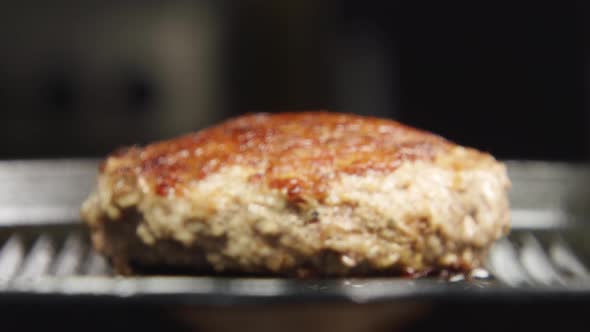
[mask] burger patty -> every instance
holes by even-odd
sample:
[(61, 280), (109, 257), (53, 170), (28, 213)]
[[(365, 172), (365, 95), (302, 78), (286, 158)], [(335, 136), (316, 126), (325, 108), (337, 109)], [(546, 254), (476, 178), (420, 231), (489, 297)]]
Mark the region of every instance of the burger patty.
[(481, 266), (490, 246), (509, 230), (509, 208), (507, 194), (510, 184), (504, 165), (488, 154), (454, 144), (436, 135), (415, 129), (390, 120), (327, 112), (290, 113), (245, 115), (189, 135), (140, 147), (123, 148), (109, 156), (101, 165), (97, 188), (82, 206), (82, 215), (90, 227), (95, 248), (109, 258), (118, 274), (131, 274), (140, 271), (188, 271), (192, 273), (239, 273), (269, 275), (322, 276), (349, 276), (387, 274), (419, 275), (433, 271), (452, 270), (465, 271)]

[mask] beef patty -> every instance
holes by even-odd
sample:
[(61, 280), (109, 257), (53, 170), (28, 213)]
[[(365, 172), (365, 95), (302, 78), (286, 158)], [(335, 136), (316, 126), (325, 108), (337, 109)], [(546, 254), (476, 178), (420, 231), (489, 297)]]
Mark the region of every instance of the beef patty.
[(301, 112), (293, 113), (244, 115), (195, 133), (145, 146), (122, 149), (109, 156), (101, 165), (97, 188), (82, 206), (82, 215), (90, 227), (95, 248), (112, 260), (116, 272), (127, 274), (151, 268), (163, 271), (183, 270), (193, 273), (240, 273), (270, 275), (339, 276), (390, 274), (420, 274), (432, 271), (453, 270), (464, 271), (481, 266), (491, 244), (509, 231), (509, 208), (507, 194), (510, 184), (504, 165), (488, 154), (454, 144), (436, 135), (415, 129), (390, 120), (327, 112)]

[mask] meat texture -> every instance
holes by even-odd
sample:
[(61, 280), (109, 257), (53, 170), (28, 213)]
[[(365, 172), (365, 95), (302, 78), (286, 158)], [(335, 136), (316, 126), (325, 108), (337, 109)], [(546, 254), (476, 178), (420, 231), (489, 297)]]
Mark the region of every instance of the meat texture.
[(82, 215), (90, 227), (95, 248), (111, 259), (116, 271), (123, 274), (147, 271), (180, 271), (192, 273), (241, 273), (257, 275), (333, 276), (392, 275), (419, 275), (445, 270), (465, 271), (481, 266), (490, 246), (509, 230), (509, 208), (507, 194), (510, 184), (504, 165), (488, 154), (454, 144), (436, 135), (415, 129), (390, 120), (327, 112), (290, 113), (245, 115), (189, 135), (140, 147), (123, 148), (109, 156), (101, 165), (97, 188), (83, 204)]

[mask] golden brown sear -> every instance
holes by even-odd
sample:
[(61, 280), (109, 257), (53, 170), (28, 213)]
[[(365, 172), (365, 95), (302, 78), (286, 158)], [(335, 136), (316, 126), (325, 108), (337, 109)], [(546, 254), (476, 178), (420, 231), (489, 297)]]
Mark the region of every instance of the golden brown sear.
[(132, 167), (121, 167), (117, 171), (136, 173), (154, 181), (155, 192), (161, 195), (181, 195), (189, 182), (202, 179), (224, 167), (239, 165), (258, 168), (262, 171), (252, 175), (249, 181), (263, 181), (271, 187), (286, 191), (295, 200), (311, 196), (320, 200), (325, 193), (327, 183), (340, 173), (362, 175), (368, 171), (390, 172), (406, 161), (422, 160), (429, 161), (439, 152), (449, 148), (449, 143), (440, 137), (401, 124), (391, 120), (363, 117), (350, 114), (337, 114), (326, 112), (301, 112), (303, 113), (255, 114), (232, 119), (217, 126), (172, 140), (149, 145), (144, 148), (133, 148), (120, 151), (114, 156), (127, 158)]
[(104, 161), (101, 167), (97, 191), (84, 203), (83, 214), (93, 232), (93, 241), (98, 250), (110, 257), (120, 272), (132, 272), (133, 266), (178, 267), (196, 271), (239, 272), (266, 274), (364, 275), (378, 273), (411, 273), (447, 269), (468, 269), (481, 265), (488, 247), (509, 228), (507, 194), (509, 183), (504, 166), (488, 154), (453, 144), (440, 137), (390, 120), (327, 112), (300, 112), (275, 114), (253, 114), (235, 118), (196, 133), (146, 146), (119, 150)]

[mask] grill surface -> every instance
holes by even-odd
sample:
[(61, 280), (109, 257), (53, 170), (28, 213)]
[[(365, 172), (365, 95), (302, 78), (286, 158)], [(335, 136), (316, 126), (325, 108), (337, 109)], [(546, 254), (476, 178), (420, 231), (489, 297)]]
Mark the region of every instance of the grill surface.
[(77, 276), (103, 276), (111, 274), (108, 265), (102, 257), (94, 252), (91, 248), (86, 234), (77, 230), (73, 230), (64, 234), (60, 234), (53, 231), (45, 231), (37, 234), (28, 232), (22, 233), (16, 230), (5, 240), (0, 251), (0, 275), (4, 284), (17, 280), (32, 280), (49, 277), (63, 278)]
[[(588, 168), (530, 163), (510, 163), (509, 167), (515, 188), (512, 198), (514, 229), (510, 236), (498, 242), (490, 252), (487, 269), (476, 270), (469, 276), (454, 275), (448, 280), (430, 278), (415, 280), (397, 278), (316, 280), (307, 281), (269, 278), (169, 277), (162, 276), (126, 278), (113, 277), (106, 261), (91, 249), (86, 229), (76, 219), (78, 206), (90, 189), (96, 163), (90, 161), (16, 163), (0, 164), (0, 183), (11, 182), (12, 189), (18, 191), (19, 200), (6, 193), (0, 194), (0, 292), (4, 293), (0, 300), (23, 295), (42, 297), (55, 296), (66, 298), (88, 296), (114, 300), (155, 299), (159, 301), (173, 301), (226, 304), (240, 302), (283, 301), (309, 299), (344, 300), (355, 302), (367, 302), (406, 298), (449, 296), (481, 296), (542, 295), (564, 293), (572, 295), (590, 295), (590, 247), (585, 240), (590, 234), (590, 225), (585, 223), (584, 189), (574, 185), (590, 175)], [(39, 191), (36, 183), (42, 183), (47, 192)], [(43, 211), (48, 212), (36, 214), (29, 211)]]

